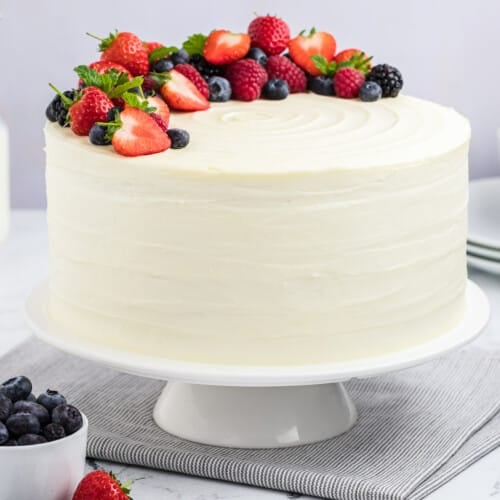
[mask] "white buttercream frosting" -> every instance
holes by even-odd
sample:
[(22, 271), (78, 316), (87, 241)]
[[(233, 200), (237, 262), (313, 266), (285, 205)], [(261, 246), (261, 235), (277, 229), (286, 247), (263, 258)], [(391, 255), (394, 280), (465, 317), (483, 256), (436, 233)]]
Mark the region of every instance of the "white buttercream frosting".
[(0, 120), (0, 241), (6, 236), (8, 228), (9, 210), (9, 163), (8, 140), (7, 126)]
[(97, 147), (52, 123), (46, 125), (48, 210), (51, 277), (50, 313), (73, 334), (136, 352), (193, 361), (244, 364), (289, 364), (339, 361), (405, 348), (441, 334), (461, 321), (464, 306), (467, 182), (468, 122), (454, 111), (429, 102), (405, 96), (368, 103), (298, 93), (281, 102), (263, 101), (213, 104), (209, 111), (173, 115), (172, 126), (188, 129), (192, 138), (188, 148), (139, 158), (120, 157), (109, 147)]

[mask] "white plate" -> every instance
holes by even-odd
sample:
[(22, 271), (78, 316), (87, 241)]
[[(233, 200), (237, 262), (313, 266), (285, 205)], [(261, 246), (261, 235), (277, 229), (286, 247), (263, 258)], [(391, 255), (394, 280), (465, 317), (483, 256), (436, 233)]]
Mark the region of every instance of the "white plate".
[(26, 314), (29, 325), (38, 337), (57, 348), (83, 358), (102, 363), (123, 371), (142, 376), (188, 383), (228, 386), (266, 387), (281, 386), (301, 386), (344, 381), (354, 377), (366, 377), (410, 367), (441, 355), (469, 342), (478, 335), (486, 324), (489, 316), (489, 305), (488, 300), (480, 288), (469, 279), (466, 292), (466, 314), (461, 324), (433, 340), (409, 349), (377, 357), (362, 358), (342, 363), (309, 365), (277, 366), (239, 366), (193, 363), (146, 356), (77, 340), (71, 333), (49, 318), (46, 312), (46, 305), (48, 301), (48, 282), (43, 283), (33, 291), (26, 304)]
[(500, 274), (500, 261), (497, 261), (489, 259), (477, 257), (467, 254), (467, 261), (471, 266), (480, 270), (494, 274)]
[(500, 261), (500, 250), (495, 250), (488, 247), (481, 246), (472, 244), (473, 243), (467, 243), (467, 253), (475, 257), (490, 259)]
[(500, 250), (500, 177), (492, 177), (471, 182), (469, 190), (469, 232), (468, 239), (470, 243), (476, 244)]

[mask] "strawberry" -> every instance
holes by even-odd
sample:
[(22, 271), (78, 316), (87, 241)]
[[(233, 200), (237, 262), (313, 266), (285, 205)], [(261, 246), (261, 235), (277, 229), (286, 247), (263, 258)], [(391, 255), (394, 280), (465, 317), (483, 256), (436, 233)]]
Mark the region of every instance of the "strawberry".
[(147, 51), (148, 55), (156, 49), (161, 48), (164, 46), (162, 43), (155, 41), (151, 41), (153, 42), (143, 42), (144, 45)]
[(335, 54), (336, 48), (336, 40), (330, 33), (324, 32), (318, 32), (313, 28), (308, 35), (300, 34), (289, 41), (288, 46), (289, 52), (291, 57), (294, 62), (312, 76), (319, 76), (321, 73), (312, 60), (310, 56), (317, 55), (322, 55), (328, 62), (332, 60)]
[(120, 114), (118, 125), (120, 126), (114, 133), (111, 142), (116, 152), (125, 156), (136, 156), (154, 154), (164, 151), (170, 147), (171, 142), (169, 138), (151, 116), (146, 112), (136, 108), (127, 106)]
[(89, 134), (91, 128), (95, 122), (106, 121), (108, 112), (114, 105), (111, 100), (104, 91), (96, 87), (90, 86), (82, 90), (78, 100), (73, 103), (69, 108), (68, 114), (70, 118), (70, 125), (72, 130), (75, 134), (84, 136)]
[(226, 30), (215, 30), (210, 33), (205, 42), (203, 50), (203, 56), (209, 63), (217, 65), (229, 64), (243, 58), (249, 51), (251, 39), (249, 35), (241, 33), (236, 34)]
[[(89, 64), (88, 67), (96, 71), (100, 74), (104, 74), (108, 71), (113, 69), (121, 73), (125, 73), (131, 80), (132, 76), (128, 69), (121, 65), (117, 63), (107, 61), (103, 61), (99, 60)], [(78, 87), (81, 87), (84, 81), (80, 78), (78, 82)]]
[(148, 102), (148, 104), (151, 108), (155, 108), (154, 113), (160, 116), (167, 126), (169, 122), (170, 116), (170, 111), (168, 106), (163, 99), (157, 96), (150, 96), (146, 98)]
[(243, 59), (233, 63), (226, 68), (225, 76), (231, 84), (232, 92), (232, 98), (244, 101), (251, 101), (257, 99), (260, 95), (263, 86), (268, 79), (267, 71), (256, 61), (252, 59)]
[(131, 500), (129, 488), (130, 484), (122, 485), (114, 475), (113, 473), (100, 470), (96, 470), (87, 474), (79, 483), (76, 490), (73, 495), (72, 500)]
[(168, 125), (158, 113), (152, 112), (149, 116), (151, 117), (164, 133), (167, 133), (168, 127)]
[(174, 69), (167, 73), (167, 81), (161, 85), (159, 90), (169, 107), (181, 111), (191, 111), (206, 110), (210, 105), (208, 100), (203, 96), (192, 82), (179, 72)]
[(133, 76), (146, 75), (149, 71), (149, 67), (148, 52), (142, 41), (135, 34), (128, 32), (118, 32), (110, 34), (108, 38), (102, 39), (99, 48), (102, 52), (101, 56), (101, 60), (114, 62), (120, 64), (125, 67), (131, 72)]
[(275, 16), (267, 15), (265, 16), (259, 16), (252, 20), (248, 27), (248, 32), (251, 39), (251, 46), (259, 48), (263, 50), (268, 56), (281, 54), (285, 50), (290, 39), (290, 30), (288, 24), (283, 20)]
[(196, 68), (190, 64), (177, 64), (174, 69), (179, 72), (189, 79), (196, 87), (203, 96), (208, 99), (210, 94), (208, 85), (206, 81)]
[(341, 67), (347, 66), (352, 67), (366, 73), (371, 69), (371, 61), (372, 57), (367, 57), (365, 53), (358, 49), (353, 48), (349, 49), (345, 49), (335, 55), (334, 60)]
[(302, 69), (297, 66), (293, 61), (284, 56), (279, 55), (275, 55), (269, 57), (265, 68), (270, 79), (277, 78), (281, 79), (287, 82), (291, 93), (301, 92), (305, 92), (307, 87), (307, 79), (305, 74)]
[(359, 90), (365, 81), (365, 75), (360, 71), (349, 67), (345, 67), (339, 69), (335, 74), (333, 80), (335, 92), (336, 96), (342, 98), (355, 98), (359, 95)]

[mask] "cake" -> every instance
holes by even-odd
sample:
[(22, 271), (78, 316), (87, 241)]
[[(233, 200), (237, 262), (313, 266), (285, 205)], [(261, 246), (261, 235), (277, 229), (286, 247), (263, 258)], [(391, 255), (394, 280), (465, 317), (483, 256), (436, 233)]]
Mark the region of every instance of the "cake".
[(6, 235), (8, 230), (9, 214), (9, 168), (8, 145), (8, 137), (7, 128), (1, 119), (0, 122), (0, 241), (3, 240)]
[(199, 112), (172, 112), (169, 127), (188, 130), (192, 140), (187, 148), (143, 156), (121, 157), (111, 146), (95, 147), (88, 139), (52, 122), (45, 125), (50, 269), (49, 314), (73, 339), (155, 357), (193, 362), (244, 365), (291, 365), (341, 362), (409, 349), (446, 333), (461, 322), (465, 311), (466, 257), (467, 158), (470, 132), (467, 120), (450, 108), (406, 95), (369, 102), (302, 92), (290, 94), (285, 100), (224, 101)]

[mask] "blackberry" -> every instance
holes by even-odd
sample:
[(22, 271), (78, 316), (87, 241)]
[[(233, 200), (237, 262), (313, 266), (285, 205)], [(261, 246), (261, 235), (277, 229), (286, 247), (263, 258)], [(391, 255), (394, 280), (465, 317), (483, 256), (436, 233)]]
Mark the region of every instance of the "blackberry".
[(373, 67), (366, 77), (366, 81), (373, 81), (379, 84), (382, 90), (382, 97), (396, 97), (399, 93), (403, 86), (403, 79), (401, 73), (398, 69), (387, 64), (380, 64)]
[(213, 76), (223, 76), (224, 72), (224, 66), (213, 65), (207, 61), (203, 56), (198, 54), (191, 57), (190, 64), (194, 66), (201, 75), (207, 80)]

